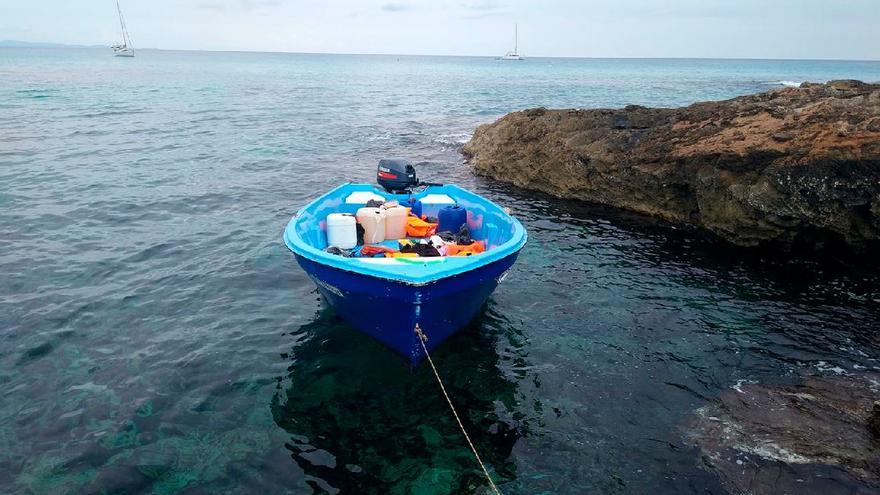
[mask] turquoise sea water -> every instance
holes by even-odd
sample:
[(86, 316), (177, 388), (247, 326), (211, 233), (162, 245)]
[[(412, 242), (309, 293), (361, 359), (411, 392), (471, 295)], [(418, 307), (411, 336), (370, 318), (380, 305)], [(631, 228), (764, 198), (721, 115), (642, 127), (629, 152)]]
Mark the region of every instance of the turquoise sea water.
[[(654, 493), (726, 493), (718, 478), (683, 437), (692, 412), (737, 383), (792, 384), (806, 374), (851, 374), (880, 369), (880, 270), (809, 258), (779, 259), (729, 249), (703, 235), (604, 208), (551, 199), (473, 176), (458, 152), (476, 125), (526, 107), (670, 106), (761, 91), (793, 82), (849, 78), (880, 81), (879, 62), (534, 59), (506, 63), (487, 58), (356, 56), (140, 51), (135, 59), (114, 59), (106, 49), (0, 49), (0, 469), (0, 493), (486, 493), (487, 488), (426, 366), (410, 374), (402, 359), (335, 319), (281, 242), (282, 227), (300, 205), (341, 181), (372, 182), (379, 157), (412, 158), (424, 180), (457, 182), (512, 208), (530, 231), (530, 243), (477, 322), (435, 352), (435, 360), (473, 438), (505, 494)], [(840, 470), (795, 466), (807, 493), (844, 493), (864, 488)]]

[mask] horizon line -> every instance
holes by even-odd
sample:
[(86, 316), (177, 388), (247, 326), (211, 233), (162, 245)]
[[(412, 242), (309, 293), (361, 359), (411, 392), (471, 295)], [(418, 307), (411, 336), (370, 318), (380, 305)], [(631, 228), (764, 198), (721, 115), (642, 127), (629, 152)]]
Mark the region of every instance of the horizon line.
[[(719, 60), (742, 61), (805, 61), (828, 62), (880, 62), (880, 59), (836, 58), (813, 58), (801, 57), (791, 58), (735, 56), (701, 57), (687, 56), (591, 56), (569, 55), (537, 55), (533, 56), (523, 55), (525, 59), (581, 59), (604, 60)], [(471, 58), (499, 58), (503, 55), (426, 54), (420, 53), (368, 53), (346, 52), (323, 52), (264, 50), (207, 49), (146, 47), (135, 50), (222, 53), (259, 54), (297, 55), (373, 56)], [(0, 41), (0, 48), (20, 48), (65, 49), (91, 49), (110, 48), (110, 44), (81, 44), (50, 42), (36, 42), (6, 39)], [(37, 45), (52, 45), (50, 46), (3, 46), (3, 42)]]

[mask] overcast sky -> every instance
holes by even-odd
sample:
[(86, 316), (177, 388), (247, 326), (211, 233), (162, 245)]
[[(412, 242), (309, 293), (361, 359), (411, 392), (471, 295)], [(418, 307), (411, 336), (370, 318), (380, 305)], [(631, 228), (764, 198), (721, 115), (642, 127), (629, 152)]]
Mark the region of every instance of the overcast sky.
[[(880, 0), (561, 0), (557, 1), (487, 0), (121, 0), (134, 47), (187, 49), (356, 53), (498, 55), (512, 48), (514, 22), (519, 24), (520, 52), (527, 56), (817, 58), (880, 59)], [(114, 0), (0, 0), (0, 39), (87, 44), (111, 44), (119, 38)]]

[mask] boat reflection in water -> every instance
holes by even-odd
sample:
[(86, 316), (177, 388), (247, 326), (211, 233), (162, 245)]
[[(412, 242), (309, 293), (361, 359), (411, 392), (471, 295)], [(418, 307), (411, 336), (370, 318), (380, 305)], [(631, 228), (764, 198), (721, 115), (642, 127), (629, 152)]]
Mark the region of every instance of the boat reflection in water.
[[(274, 421), (291, 435), (286, 446), (316, 492), (373, 494), (448, 493), (482, 493), (488, 485), (453, 417), (427, 363), (412, 370), (387, 348), (341, 321), (328, 308), (294, 334), (300, 337), (290, 355), (288, 372), (272, 401)], [(509, 458), (516, 441), (526, 434), (527, 426), (517, 411), (519, 400), (515, 382), (503, 376), (495, 346), (498, 341), (508, 346), (509, 336), (501, 336), (510, 329), (503, 318), (488, 307), (482, 316), (432, 354), (449, 393), (473, 442), (498, 485), (515, 480), (515, 465)]]

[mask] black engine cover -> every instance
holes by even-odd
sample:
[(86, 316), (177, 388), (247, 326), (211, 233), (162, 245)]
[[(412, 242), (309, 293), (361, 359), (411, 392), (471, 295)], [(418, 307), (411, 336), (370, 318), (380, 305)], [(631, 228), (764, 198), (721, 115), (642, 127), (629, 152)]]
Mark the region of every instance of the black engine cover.
[(402, 159), (381, 159), (378, 164), (377, 177), (377, 182), (387, 191), (392, 193), (406, 191), (418, 185), (415, 168), (409, 161)]

